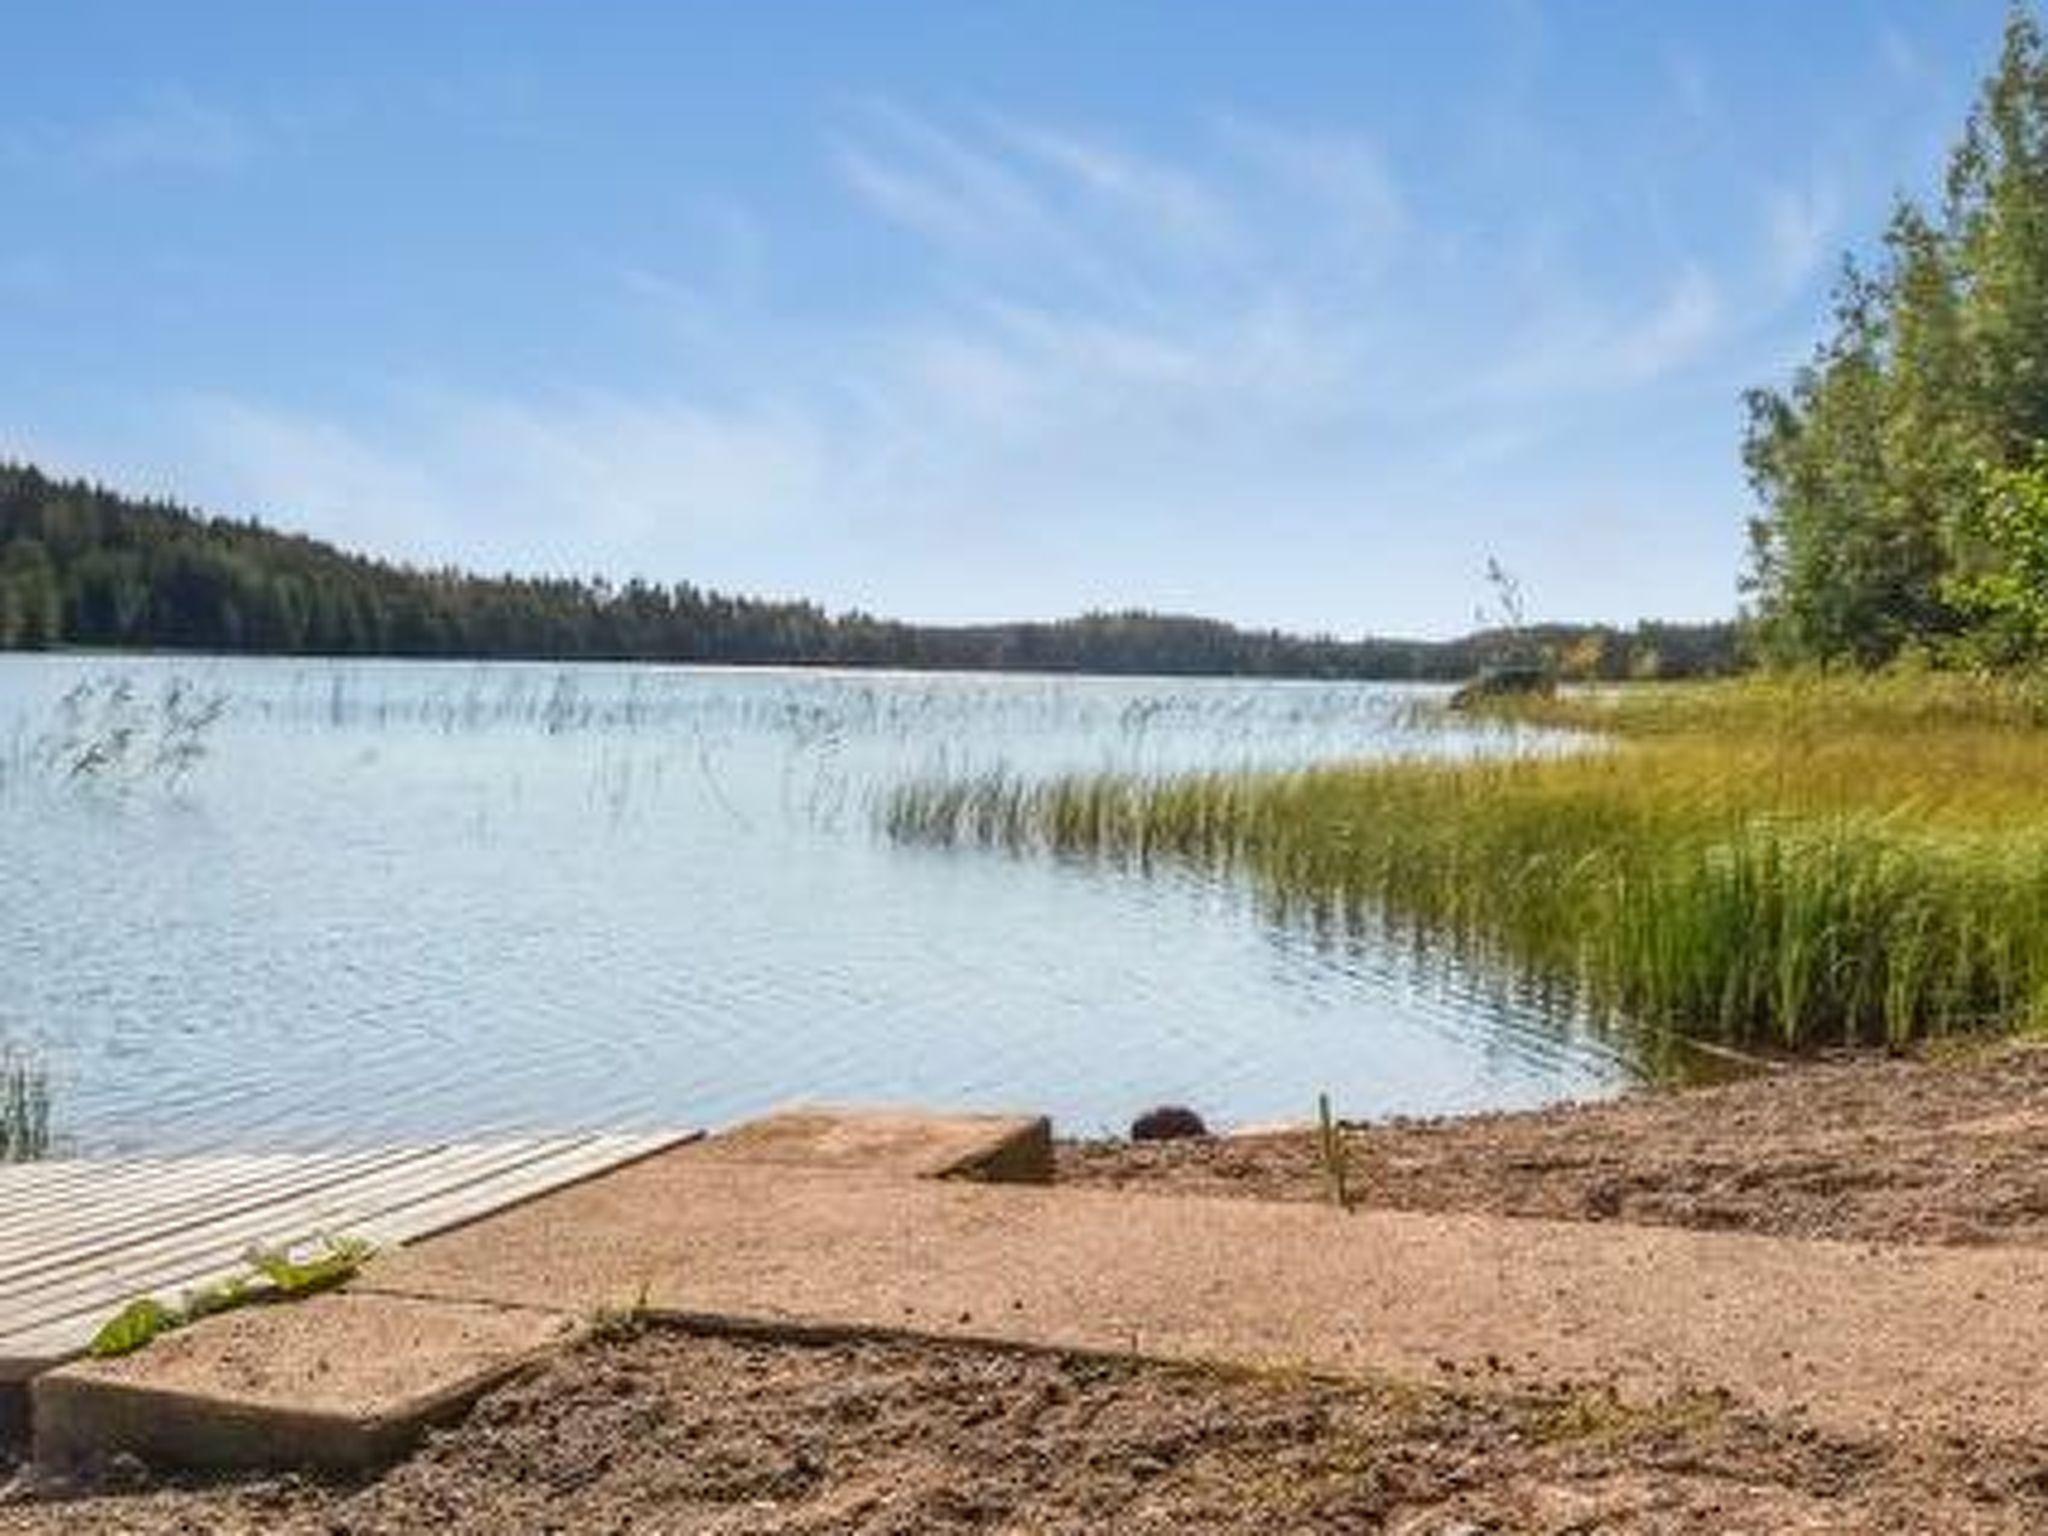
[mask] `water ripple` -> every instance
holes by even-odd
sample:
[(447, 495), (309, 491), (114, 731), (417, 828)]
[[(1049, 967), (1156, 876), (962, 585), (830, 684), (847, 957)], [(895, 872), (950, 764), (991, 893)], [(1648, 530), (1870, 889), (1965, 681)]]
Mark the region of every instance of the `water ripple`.
[(1325, 1089), (1350, 1113), (1427, 1112), (1528, 1103), (1607, 1090), (1631, 1074), (1624, 1054), (1555, 1004), (1400, 942), (1274, 925), (1251, 894), (1227, 882), (892, 846), (872, 833), (868, 807), (891, 783), (926, 772), (1282, 766), (1347, 757), (1524, 750), (1547, 743), (1415, 725), (1419, 690), (1348, 684), (794, 673), (616, 667), (6, 657), (0, 660), (0, 740), (33, 741), (69, 689), (115, 673), (141, 709), (174, 677), (228, 700), (197, 767), (179, 783), (54, 784), (18, 752), (1, 784), (0, 1037), (50, 1057), (60, 1135), (92, 1151), (343, 1144), (520, 1129), (719, 1123), (797, 1097), (1037, 1107), (1076, 1129), (1112, 1128), (1159, 1099), (1188, 1100), (1223, 1123), (1303, 1115)]

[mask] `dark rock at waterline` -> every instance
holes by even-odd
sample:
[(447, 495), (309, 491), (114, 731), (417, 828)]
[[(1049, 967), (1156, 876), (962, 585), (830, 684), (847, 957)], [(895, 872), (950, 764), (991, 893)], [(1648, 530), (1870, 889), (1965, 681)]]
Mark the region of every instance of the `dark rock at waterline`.
[(1448, 702), (1452, 710), (1471, 710), (1490, 700), (1524, 697), (1550, 697), (1556, 693), (1556, 677), (1546, 664), (1535, 662), (1509, 662), (1490, 665), (1455, 691)]
[(1163, 1105), (1148, 1110), (1134, 1119), (1130, 1129), (1130, 1139), (1134, 1141), (1158, 1141), (1206, 1137), (1209, 1133), (1204, 1122), (1196, 1112), (1184, 1106)]

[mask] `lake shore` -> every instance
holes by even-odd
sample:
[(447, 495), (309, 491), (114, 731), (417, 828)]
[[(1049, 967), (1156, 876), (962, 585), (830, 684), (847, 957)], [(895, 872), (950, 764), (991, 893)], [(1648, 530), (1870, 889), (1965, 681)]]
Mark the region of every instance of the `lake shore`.
[[(158, 1485), (132, 1465), (110, 1469), (118, 1485), (81, 1500), (0, 1507), (0, 1531), (407, 1531), (454, 1524), (465, 1529), (824, 1531), (1031, 1529), (1694, 1531), (1743, 1529), (2019, 1531), (2048, 1520), (2048, 1438), (1962, 1443), (1927, 1433), (1843, 1437), (1675, 1385), (1664, 1403), (1624, 1406), (1591, 1382), (1565, 1391), (1459, 1374), (1431, 1387), (1095, 1360), (932, 1341), (800, 1343), (712, 1338), (650, 1326), (616, 1330), (488, 1397), (468, 1419), (383, 1476), (358, 1485), (283, 1478)], [(1612, 1103), (1365, 1128), (1349, 1133), (1354, 1184), (1368, 1205), (1734, 1229), (1882, 1244), (2040, 1244), (2048, 1227), (2048, 1048), (2005, 1042), (1901, 1057), (1838, 1057), (1716, 1088), (1637, 1092)], [(1290, 1133), (1149, 1145), (1073, 1141), (1058, 1148), (1061, 1181), (1153, 1192), (1303, 1201), (1323, 1195), (1310, 1135)]]
[[(2048, 1243), (2048, 1045), (2002, 1040), (1926, 1048), (1911, 1053), (1853, 1052), (1826, 1055), (1717, 1087), (1635, 1090), (1618, 1098), (1531, 1111), (1383, 1122), (1347, 1128), (1348, 1185), (1363, 1205), (1398, 1209), (1651, 1224), (1887, 1243)], [(1303, 1130), (1163, 1142), (1065, 1141), (1058, 1148), (1058, 1176), (1064, 1183), (1293, 1201), (1329, 1198), (1315, 1134)]]
[[(879, 836), (870, 812), (890, 787), (944, 762), (996, 764), (1033, 779), (1091, 765), (1171, 772), (1514, 749), (1516, 732), (1419, 719), (1429, 689), (1332, 683), (774, 672), (584, 665), (11, 656), (0, 660), (0, 834), (16, 883), (52, 894), (0, 910), (0, 964), (16, 984), (0, 1037), (48, 1067), (50, 1133), (60, 1150), (92, 1156), (420, 1141), (517, 1129), (731, 1124), (799, 1094), (842, 1102), (986, 1103), (992, 1087), (1079, 1130), (1112, 1130), (1161, 1085), (1230, 1083), (1237, 1115), (1289, 1112), (1304, 1057), (1346, 1084), (1374, 1075), (1377, 1105), (1446, 1107), (1446, 1085), (1481, 1083), (1500, 1105), (1619, 1085), (1636, 1065), (1608, 1041), (1560, 1029), (1544, 1009), (1400, 953), (1370, 965), (1268, 924), (1236, 881), (1142, 881), (1045, 862), (906, 850)], [(1327, 1007), (1335, 995), (1372, 1028), (1333, 1037)], [(130, 915), (178, 911), (138, 949)], [(1400, 1079), (1374, 1070), (1384, 1054), (1416, 1065)], [(1117, 1039), (1119, 1071), (1094, 1046)]]

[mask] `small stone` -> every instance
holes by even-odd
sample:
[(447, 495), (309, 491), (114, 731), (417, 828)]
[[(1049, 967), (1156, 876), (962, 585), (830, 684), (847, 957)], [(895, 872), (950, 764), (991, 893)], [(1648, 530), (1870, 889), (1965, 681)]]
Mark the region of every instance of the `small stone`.
[(1195, 1111), (1184, 1106), (1162, 1104), (1141, 1114), (1131, 1123), (1130, 1136), (1131, 1141), (1157, 1141), (1202, 1138), (1209, 1134), (1206, 1124)]
[(98, 1484), (109, 1492), (135, 1492), (148, 1487), (152, 1479), (149, 1469), (137, 1456), (125, 1451), (117, 1451), (105, 1458), (99, 1469)]
[(32, 1467), (25, 1465), (15, 1471), (12, 1476), (0, 1482), (0, 1507), (31, 1502), (39, 1496), (57, 1496), (69, 1490), (67, 1481), (46, 1473), (39, 1477)]

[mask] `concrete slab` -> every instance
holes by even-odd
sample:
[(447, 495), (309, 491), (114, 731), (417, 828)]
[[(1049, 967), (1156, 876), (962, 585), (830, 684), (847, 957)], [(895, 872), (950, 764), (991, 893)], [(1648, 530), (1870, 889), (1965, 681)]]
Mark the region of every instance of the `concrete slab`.
[[(426, 1300), (361, 1287), (305, 1305), (239, 1312), (170, 1336), (131, 1358), (47, 1369), (78, 1346), (46, 1348), (29, 1389), (0, 1396), (0, 1432), (18, 1439), (27, 1418), (38, 1460), (50, 1463), (125, 1450), (168, 1465), (358, 1467), (388, 1458), (435, 1416), (458, 1409), (509, 1371), (574, 1332), (573, 1317), (588, 1317), (595, 1306), (558, 1310), (481, 1297), (473, 1301)], [(785, 1111), (697, 1145), (634, 1146), (632, 1155), (693, 1156), (711, 1166), (780, 1171), (831, 1170), (894, 1180), (957, 1178), (995, 1182), (1048, 1180), (1053, 1168), (1049, 1122), (1042, 1117), (814, 1107)], [(605, 1296), (603, 1304), (628, 1308), (641, 1300), (639, 1289), (626, 1285)], [(606, 1170), (622, 1166), (608, 1139), (597, 1138)], [(565, 1185), (549, 1162), (547, 1192)], [(566, 1228), (561, 1240), (573, 1249), (583, 1236)], [(459, 1219), (478, 1214), (474, 1203), (451, 1213)], [(564, 1294), (596, 1294), (573, 1285)]]
[(36, 1462), (52, 1469), (124, 1451), (152, 1464), (222, 1469), (290, 1466), (350, 1472), (381, 1464), (406, 1450), (427, 1426), (462, 1411), (477, 1396), (579, 1333), (576, 1318), (545, 1310), (344, 1292), (286, 1305), (259, 1306), (216, 1316), (116, 1360), (78, 1362), (38, 1376), (30, 1385)]
[(922, 1178), (964, 1178), (992, 1182), (1046, 1183), (1054, 1170), (1050, 1122), (1045, 1117), (1003, 1114), (937, 1114), (908, 1110), (851, 1108), (835, 1106), (793, 1106), (713, 1136), (696, 1145), (696, 1155), (716, 1161), (830, 1169)]
[(1851, 1435), (1911, 1432), (2009, 1437), (2032, 1434), (2048, 1411), (2048, 1250), (1886, 1247), (1674, 1229), (1379, 1211), (993, 1182), (1036, 1167), (1043, 1121), (807, 1109), (658, 1155), (374, 1260), (347, 1294), (215, 1319), (124, 1361), (73, 1366), (37, 1380), (33, 1403), (38, 1456), (55, 1461), (125, 1449), (159, 1463), (365, 1467), (399, 1452), (423, 1427), (579, 1330), (599, 1310), (638, 1306), (705, 1325), (762, 1332), (894, 1333), (1022, 1346), (1506, 1386), (1596, 1382), (1640, 1403), (1688, 1390), (1724, 1389), (1749, 1406)]
[(2033, 1432), (2048, 1411), (2048, 1332), (2030, 1324), (2048, 1287), (2048, 1251), (1870, 1247), (1673, 1229), (1384, 1212), (1108, 1191), (1012, 1188), (715, 1161), (681, 1150), (372, 1263), (361, 1283), (406, 1294), (548, 1305), (582, 1312), (644, 1298), (657, 1312), (802, 1329), (897, 1331), (1028, 1345), (1444, 1381), (1447, 1371), (1504, 1385), (1598, 1381), (1644, 1403), (1681, 1390), (1723, 1388), (1751, 1405), (1853, 1434), (1905, 1428), (2004, 1435)]

